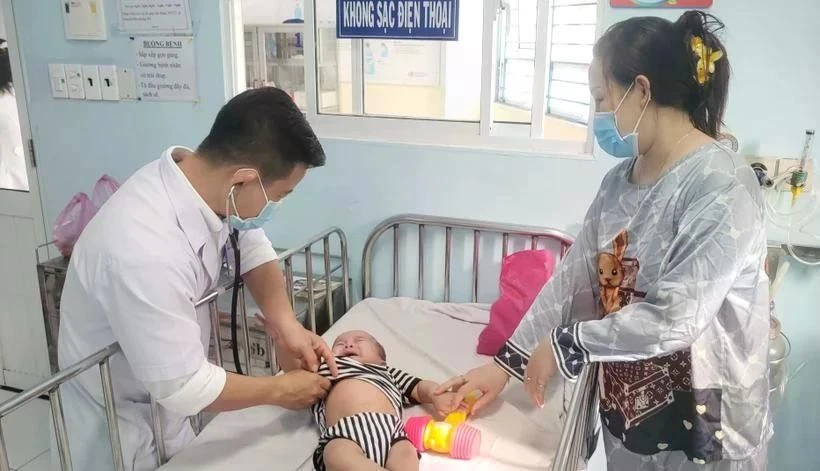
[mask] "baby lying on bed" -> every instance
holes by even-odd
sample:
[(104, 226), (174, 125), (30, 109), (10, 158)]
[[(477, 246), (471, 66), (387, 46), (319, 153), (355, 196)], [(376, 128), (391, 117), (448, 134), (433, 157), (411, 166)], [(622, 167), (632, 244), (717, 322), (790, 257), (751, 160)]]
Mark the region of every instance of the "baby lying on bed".
[(332, 347), (339, 370), (339, 377), (333, 378), (326, 364), (321, 365), (318, 373), (331, 380), (332, 385), (327, 397), (313, 406), (313, 413), (320, 430), (319, 444), (312, 458), (317, 470), (347, 470), (356, 471), (377, 470), (402, 471), (419, 469), (419, 457), (413, 445), (408, 441), (403, 428), (402, 413), (404, 406), (419, 404), (432, 404), (437, 413), (444, 415), (451, 408), (452, 394), (433, 395), (438, 383), (417, 378), (386, 364), (386, 354), (382, 345), (369, 333), (362, 331), (349, 331), (338, 336)]

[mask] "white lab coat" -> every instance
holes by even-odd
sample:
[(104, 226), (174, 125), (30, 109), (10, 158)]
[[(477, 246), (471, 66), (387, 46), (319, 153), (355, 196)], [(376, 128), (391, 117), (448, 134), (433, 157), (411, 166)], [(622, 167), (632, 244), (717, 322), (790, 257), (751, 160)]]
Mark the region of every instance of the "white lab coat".
[[(62, 295), (58, 355), (61, 369), (114, 342), (119, 341), (124, 353), (113, 356), (111, 366), (125, 467), (137, 470), (155, 469), (155, 447), (152, 434), (149, 395), (144, 383), (168, 382), (191, 376), (206, 362), (211, 325), (207, 306), (195, 309), (193, 304), (216, 286), (222, 261), (222, 251), (228, 238), (228, 227), (200, 198), (171, 157), (172, 147), (162, 157), (139, 170), (116, 192), (85, 229), (74, 249)], [(61, 391), (74, 469), (88, 471), (112, 469), (112, 463), (99, 374), (96, 368), (63, 385)], [(258, 229), (240, 235), (241, 262), (244, 273), (276, 258), (276, 254), (264, 233)], [(185, 416), (163, 409), (161, 414), (167, 453), (171, 456), (184, 447), (194, 436)], [(222, 389), (211, 393), (214, 399)]]
[(25, 158), (16, 99), (13, 91), (7, 92), (0, 91), (0, 189), (6, 189), (27, 191), (29, 187), (27, 178)]

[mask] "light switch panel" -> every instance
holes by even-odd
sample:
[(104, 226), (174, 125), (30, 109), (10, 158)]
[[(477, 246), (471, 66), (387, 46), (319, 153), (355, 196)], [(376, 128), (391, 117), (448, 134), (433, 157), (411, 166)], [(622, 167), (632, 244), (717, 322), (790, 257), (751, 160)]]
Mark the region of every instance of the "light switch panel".
[(63, 64), (49, 64), (48, 69), (49, 67), (50, 84), (52, 92), (52, 97), (66, 99), (69, 97), (68, 92), (68, 88), (65, 70)]
[(125, 67), (118, 67), (116, 71), (119, 90), (119, 95), (121, 100), (137, 100), (136, 84), (133, 69)]
[(99, 70), (98, 66), (94, 65), (82, 65), (84, 91), (86, 100), (102, 100)]
[(85, 90), (81, 65), (75, 64), (66, 64), (64, 67), (67, 81), (68, 95), (70, 99), (85, 99)]
[(117, 67), (113, 65), (108, 65), (104, 66), (100, 65), (99, 70), (100, 85), (102, 92), (102, 99), (110, 101), (120, 101), (120, 96), (117, 74)]

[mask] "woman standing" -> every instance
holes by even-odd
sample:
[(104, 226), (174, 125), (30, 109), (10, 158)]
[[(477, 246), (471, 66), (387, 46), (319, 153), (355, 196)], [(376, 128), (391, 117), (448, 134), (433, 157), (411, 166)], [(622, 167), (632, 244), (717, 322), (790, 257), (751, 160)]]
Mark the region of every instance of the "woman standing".
[(596, 105), (594, 132), (602, 150), (625, 160), (606, 176), (584, 222), (582, 232), (553, 278), (547, 283), (495, 361), (442, 385), (442, 390), (454, 387), (462, 394), (478, 389), (484, 392), (479, 408), (498, 396), (511, 375), (520, 379), (536, 405), (543, 405), (546, 382), (558, 371), (571, 381), (587, 362), (601, 362), (601, 409), (607, 458), (610, 470), (765, 470), (767, 443), (770, 436), (767, 367), (769, 317), (767, 280), (764, 268), (766, 241), (760, 189), (752, 171), (742, 158), (715, 142), (725, 107), (729, 80), (729, 62), (725, 49), (715, 33), (724, 26), (710, 15), (690, 10), (674, 22), (652, 17), (634, 18), (612, 26), (596, 44), (590, 72), (590, 89)]

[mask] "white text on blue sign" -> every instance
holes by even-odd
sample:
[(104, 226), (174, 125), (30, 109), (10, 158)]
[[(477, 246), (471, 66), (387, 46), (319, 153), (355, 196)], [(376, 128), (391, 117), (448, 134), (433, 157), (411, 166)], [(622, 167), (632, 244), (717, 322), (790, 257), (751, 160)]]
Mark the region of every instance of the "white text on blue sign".
[(438, 40), (457, 40), (458, 22), (458, 0), (337, 0), (337, 36), (341, 38), (425, 39)]

